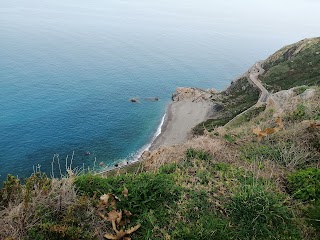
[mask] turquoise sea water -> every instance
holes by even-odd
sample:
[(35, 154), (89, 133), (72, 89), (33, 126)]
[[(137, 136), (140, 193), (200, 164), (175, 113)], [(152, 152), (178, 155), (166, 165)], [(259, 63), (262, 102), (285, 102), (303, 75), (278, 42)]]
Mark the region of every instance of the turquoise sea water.
[[(128, 1), (76, 0), (59, 1), (49, 0), (2, 0), (0, 6), (0, 181), (10, 172), (23, 177), (30, 175), (34, 165), (40, 164), (43, 171), (50, 172), (53, 154), (59, 153), (61, 160), (74, 152), (73, 166), (92, 166), (94, 160), (110, 165), (125, 159), (132, 160), (138, 151), (151, 141), (160, 123), (172, 93), (178, 86), (192, 86), (222, 90), (236, 77), (248, 69), (256, 60), (263, 59), (284, 45), (305, 38), (319, 35), (318, 25), (320, 18), (317, 12), (320, 8), (318, 1), (258, 1), (248, 0), (240, 4), (235, 0), (224, 2), (212, 0), (183, 1), (179, 0), (132, 0)], [(146, 101), (144, 98), (157, 96), (161, 99), (157, 102)], [(131, 97), (140, 97), (140, 103), (136, 104), (128, 102)], [(88, 150), (91, 154), (86, 156)]]

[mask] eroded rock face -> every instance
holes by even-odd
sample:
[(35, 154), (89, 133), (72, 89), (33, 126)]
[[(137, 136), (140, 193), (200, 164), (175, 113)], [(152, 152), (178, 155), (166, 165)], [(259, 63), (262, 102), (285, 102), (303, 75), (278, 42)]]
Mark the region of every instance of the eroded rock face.
[(214, 89), (206, 90), (204, 90), (196, 88), (188, 88), (180, 87), (182, 88), (177, 88), (175, 93), (172, 96), (172, 100), (176, 102), (178, 101), (182, 101), (187, 100), (195, 102), (201, 101), (205, 100), (204, 101), (210, 100), (213, 94), (217, 93), (219, 92)]
[(300, 93), (300, 97), (304, 100), (308, 100), (312, 98), (316, 95), (316, 90), (314, 89), (309, 89), (305, 90), (301, 95)]

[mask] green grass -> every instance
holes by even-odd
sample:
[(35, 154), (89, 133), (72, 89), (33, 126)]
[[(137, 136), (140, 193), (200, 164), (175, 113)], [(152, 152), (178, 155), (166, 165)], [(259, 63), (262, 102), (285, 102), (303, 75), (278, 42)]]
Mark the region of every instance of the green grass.
[[(223, 126), (226, 124), (236, 116), (242, 112), (253, 106), (257, 101), (259, 97), (259, 91), (255, 88), (248, 82), (247, 78), (241, 78), (231, 85), (228, 89), (221, 93), (222, 95), (222, 100), (220, 104), (223, 105), (223, 109), (215, 114), (217, 115), (214, 119), (210, 119), (204, 122), (199, 124), (193, 128), (193, 134), (198, 135), (203, 135), (205, 129), (210, 132), (215, 128), (219, 126)], [(262, 109), (257, 109), (257, 112), (253, 111), (246, 116), (246, 118), (251, 118)]]
[(203, 122), (199, 124), (193, 128), (193, 134), (196, 135), (203, 135), (205, 129), (210, 132), (214, 130), (216, 127), (223, 126), (229, 122), (232, 118), (226, 118), (222, 117), (224, 118), (213, 119), (209, 119), (204, 122)]
[(292, 174), (288, 175), (289, 190), (291, 194), (294, 198), (304, 200), (302, 201), (315, 200), (320, 200), (320, 169), (316, 168), (307, 168), (309, 169), (299, 170)]
[(268, 143), (265, 144), (261, 143), (250, 143), (243, 145), (241, 148), (241, 159), (251, 162), (253, 162), (259, 160), (270, 160), (278, 162), (281, 162), (281, 153), (280, 149), (276, 146), (272, 144)]
[(267, 70), (261, 78), (265, 85), (268, 90), (273, 90), (277, 91), (287, 89), (298, 86), (304, 85), (311, 86), (320, 84), (320, 54), (315, 54), (320, 51), (320, 42), (316, 43), (310, 44), (304, 50), (296, 55), (289, 59), (285, 55), (290, 49), (294, 49), (296, 46), (292, 46), (281, 54), (284, 54), (274, 62), (270, 62), (266, 64), (265, 69)]
[(257, 116), (266, 109), (266, 105), (261, 105), (263, 106), (255, 107), (249, 110), (243, 114), (237, 117), (233, 120), (231, 124), (228, 125), (229, 129), (231, 127), (237, 127), (242, 125), (243, 123), (248, 122)]
[(233, 226), (237, 229), (237, 238), (240, 239), (280, 239), (278, 238), (288, 239), (292, 237), (299, 237), (299, 232), (293, 225), (291, 221), (292, 215), (291, 211), (284, 203), (284, 196), (281, 195), (268, 190), (263, 183), (255, 182), (257, 183), (242, 186), (239, 190), (231, 199), (229, 203), (226, 207), (231, 218)]
[(307, 210), (306, 213), (307, 222), (314, 228), (315, 228), (318, 233), (320, 233), (320, 200), (314, 202), (310, 205)]
[[(44, 204), (39, 204), (35, 213), (41, 220), (26, 232), (26, 239), (96, 239), (94, 228), (99, 220), (105, 227), (104, 232), (110, 232), (111, 223), (103, 222), (95, 212), (100, 196), (106, 193), (111, 193), (118, 196), (117, 209), (127, 210), (131, 212), (130, 222), (125, 226), (128, 228), (140, 222), (141, 226), (135, 233), (131, 234), (132, 239), (164, 239), (168, 238), (180, 240), (189, 239), (300, 239), (299, 230), (295, 227), (289, 204), (285, 200), (285, 196), (276, 192), (277, 188), (265, 180), (256, 178), (253, 173), (242, 168), (235, 167), (230, 164), (216, 162), (212, 155), (207, 152), (196, 149), (188, 149), (185, 154), (185, 159), (180, 162), (163, 165), (158, 171), (133, 174), (122, 174), (105, 178), (97, 175), (87, 174), (77, 176), (74, 183), (77, 189), (78, 197), (76, 202), (58, 211), (54, 211)], [(30, 188), (35, 185), (48, 190), (47, 178), (41, 175), (36, 175), (28, 180)], [(5, 190), (16, 188), (17, 180), (9, 177)], [(123, 197), (122, 192), (126, 187), (128, 191), (128, 198)]]
[[(75, 183), (78, 187), (80, 194), (97, 197), (104, 193), (112, 193), (119, 197), (121, 201), (117, 203), (118, 209), (125, 209), (131, 211), (133, 215), (131, 224), (141, 223), (141, 228), (132, 235), (133, 239), (164, 239), (169, 236), (173, 239), (267, 239), (283, 234), (284, 238), (294, 236), (298, 232), (290, 222), (290, 209), (284, 204), (283, 196), (268, 191), (264, 181), (255, 178), (252, 173), (236, 168), (229, 164), (223, 163), (216, 163), (209, 153), (195, 149), (187, 149), (185, 157), (185, 161), (164, 165), (157, 171), (153, 173), (141, 173), (133, 175), (129, 174), (104, 178), (92, 175), (84, 175), (77, 177)], [(128, 199), (124, 199), (121, 193), (125, 186), (129, 190)]]

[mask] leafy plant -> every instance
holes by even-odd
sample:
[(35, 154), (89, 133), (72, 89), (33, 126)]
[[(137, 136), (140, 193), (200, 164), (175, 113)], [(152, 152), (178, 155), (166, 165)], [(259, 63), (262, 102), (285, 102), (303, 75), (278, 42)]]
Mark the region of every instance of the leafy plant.
[(294, 198), (300, 199), (304, 201), (316, 199), (320, 199), (320, 169), (314, 168), (309, 168), (304, 170), (300, 170), (288, 176), (289, 190)]

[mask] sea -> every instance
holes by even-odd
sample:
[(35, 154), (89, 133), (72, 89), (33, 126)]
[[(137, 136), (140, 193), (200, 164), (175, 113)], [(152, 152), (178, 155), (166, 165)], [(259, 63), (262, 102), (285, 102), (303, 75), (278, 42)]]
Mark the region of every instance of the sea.
[[(171, 100), (171, 95), (177, 87), (191, 87), (225, 89), (232, 80), (243, 73), (258, 60), (264, 59), (284, 45), (309, 37), (319, 36), (320, 2), (315, 0), (274, 0), (264, 1), (248, 0), (244, 1), (232, 0), (225, 1), (211, 0), (72, 0), (59, 1), (52, 0), (1, 0), (0, 7), (0, 182), (10, 173), (23, 179), (38, 170), (60, 177), (60, 169), (63, 175), (67, 167), (100, 171), (120, 163), (136, 161), (140, 154), (149, 147), (151, 142), (160, 131), (166, 109)], [(134, 97), (138, 102), (129, 102)], [(158, 97), (158, 101), (151, 100)]]

